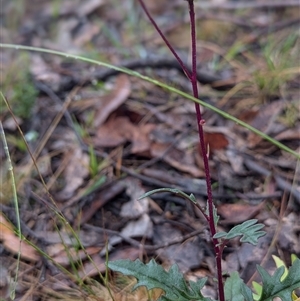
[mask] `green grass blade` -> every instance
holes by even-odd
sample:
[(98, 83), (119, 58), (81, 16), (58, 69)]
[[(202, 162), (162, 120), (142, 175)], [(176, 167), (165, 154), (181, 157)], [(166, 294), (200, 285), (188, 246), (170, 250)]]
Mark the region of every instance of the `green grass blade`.
[[(10, 157), (9, 150), (4, 131), (1, 120), (0, 123), (0, 133), (1, 139), (3, 142), (4, 147), (4, 151), (6, 155), (8, 164), (8, 168), (10, 175), (11, 179), (11, 183), (13, 196), (13, 200), (15, 208), (16, 217), (17, 223), (17, 234), (20, 240), (19, 251), (18, 249), (17, 259), (16, 270), (14, 280), (10, 294), (10, 297), (13, 301), (15, 298), (15, 294), (17, 286), (18, 280), (18, 275), (20, 266), (21, 252), (21, 246), (22, 238), (21, 227), (19, 209), (17, 193), (15, 179), (14, 175), (12, 162)], [(3, 94), (0, 92), (2, 97), (4, 98)]]
[(231, 115), (205, 102), (177, 89), (166, 84), (139, 73), (126, 68), (115, 66), (111, 64), (76, 55), (53, 50), (35, 47), (27, 46), (12, 44), (6, 44), (0, 43), (0, 48), (6, 48), (18, 50), (23, 50), (30, 51), (39, 52), (62, 56), (67, 58), (71, 58), (82, 61), (112, 69), (116, 70), (129, 75), (137, 77), (141, 79), (152, 83), (169, 91), (200, 104), (201, 105), (211, 110), (225, 118), (230, 120), (254, 133), (275, 145), (279, 148), (293, 155), (295, 158), (300, 159), (300, 154), (278, 141), (274, 139), (262, 132), (246, 123)]

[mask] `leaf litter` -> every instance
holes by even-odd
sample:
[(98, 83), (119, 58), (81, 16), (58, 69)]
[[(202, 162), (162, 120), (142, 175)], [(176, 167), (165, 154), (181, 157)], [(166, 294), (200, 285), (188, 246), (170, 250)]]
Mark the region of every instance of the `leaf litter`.
[[(43, 146), (36, 160), (50, 193), (44, 192), (36, 171), (32, 170), (23, 177), (23, 172), (29, 159), (28, 153), (18, 148), (20, 136), (15, 127), (7, 125), (11, 115), (2, 104), (0, 117), (6, 131), (17, 138), (8, 142), (15, 172), (18, 176), (20, 211), (23, 233), (30, 242), (22, 241), (22, 247), (18, 297), (27, 294), (33, 300), (52, 300), (54, 295), (64, 301), (74, 294), (81, 300), (92, 300), (93, 293), (77, 289), (76, 284), (82, 279), (95, 282), (90, 287), (99, 300), (109, 300), (108, 295), (101, 297), (105, 288), (101, 286), (97, 275), (105, 272), (105, 255), (108, 251), (110, 260), (157, 258), (166, 268), (177, 262), (187, 278), (214, 275), (211, 266), (211, 246), (205, 229), (201, 228), (197, 211), (183, 200), (166, 192), (154, 195), (142, 201), (137, 201), (138, 197), (151, 189), (169, 186), (193, 193), (200, 204), (206, 204), (204, 173), (198, 144), (193, 104), (152, 85), (128, 76), (119, 74), (101, 79), (87, 80), (100, 71), (86, 64), (45, 55), (31, 54), (30, 74), (37, 89), (43, 84), (49, 88), (39, 91), (30, 119), (17, 117), (24, 133), (37, 131), (39, 139), (28, 144), (33, 152), (43, 142)], [(199, 47), (200, 71), (220, 80), (201, 82), (201, 98), (238, 117), (296, 150), (299, 150), (299, 104), (297, 100), (299, 90), (299, 63), (295, 59), (300, 38), (293, 38), (295, 30), (292, 22), (279, 23), (295, 19), (295, 11), (285, 8), (280, 18), (276, 9), (265, 11), (257, 7), (238, 12), (225, 9), (229, 1), (224, 1), (224, 8), (217, 12), (199, 9)], [(225, 270), (240, 272), (246, 282), (253, 276), (256, 263), (260, 264), (268, 253), (277, 254), (288, 263), (291, 252), (300, 255), (299, 205), (300, 201), (299, 167), (294, 159), (250, 132), (204, 109), (205, 138), (208, 145), (215, 199), (221, 219), (219, 230), (228, 232), (238, 223), (254, 218), (265, 224), (268, 235), (261, 239), (259, 246), (241, 245), (238, 239), (228, 245), (223, 260)], [(162, 60), (170, 57), (137, 8), (132, 9), (128, 0), (124, 2), (117, 13), (113, 4), (106, 1), (79, 1), (65, 1), (57, 8), (45, 1), (39, 1), (38, 6), (26, 5), (18, 21), (19, 30), (14, 32), (12, 23), (5, 22), (4, 42), (23, 43), (74, 52), (120, 64), (133, 57), (142, 63), (134, 68), (147, 75), (175, 85), (185, 91), (188, 84), (176, 66), (160, 68), (153, 65), (152, 56), (162, 56)], [(186, 13), (181, 3), (168, 4), (169, 9), (159, 1), (146, 1), (167, 35), (182, 52), (185, 60), (189, 61), (189, 44), (186, 39), (188, 27), (182, 16)], [(5, 187), (8, 183), (2, 165), (1, 172), (3, 187), (2, 210), (6, 218), (2, 217), (1, 262), (11, 263), (2, 267), (5, 280), (12, 278), (19, 241), (13, 230), (16, 219), (10, 201), (11, 195)], [(42, 266), (45, 270), (45, 282), (39, 291), (31, 288), (32, 280), (38, 281), (36, 272)], [(14, 77), (8, 78), (3, 87), (8, 99), (18, 87), (14, 82)], [(112, 289), (121, 301), (122, 295), (134, 301), (127, 289), (119, 291), (117, 283)], [(70, 103), (56, 126), (52, 123), (69, 97)], [(76, 266), (80, 279), (58, 270), (55, 262), (70, 272)], [(50, 256), (42, 261), (31, 242)], [(71, 232), (58, 215), (62, 213), (76, 232)], [(8, 71), (13, 58), (5, 51), (5, 67)], [(274, 265), (270, 256), (264, 265), (271, 271)], [(202, 232), (188, 238), (188, 234), (200, 228)], [(243, 18), (249, 19), (251, 26), (241, 25)], [(6, 2), (3, 9), (8, 12), (14, 9)], [(50, 136), (44, 136), (50, 126), (55, 126)], [(213, 281), (209, 279), (206, 291), (213, 288)], [(1, 163), (6, 160), (1, 150)], [(259, 29), (260, 33), (254, 34), (253, 28)], [(288, 206), (284, 205), (284, 198), (288, 198)], [(92, 161), (92, 153), (97, 157)]]

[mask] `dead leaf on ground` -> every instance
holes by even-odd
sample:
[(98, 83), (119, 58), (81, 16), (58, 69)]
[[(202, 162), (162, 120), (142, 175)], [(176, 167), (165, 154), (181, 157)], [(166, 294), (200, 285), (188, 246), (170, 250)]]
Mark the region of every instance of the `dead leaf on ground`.
[[(62, 244), (69, 247), (76, 245), (78, 242), (76, 237), (72, 234), (61, 230), (60, 232), (50, 231), (36, 231), (35, 236), (42, 239), (49, 245), (54, 244)], [(80, 230), (77, 234), (79, 240), (84, 247), (88, 247), (96, 245), (98, 246), (104, 243), (103, 239), (103, 235), (93, 231), (88, 231)]]
[(3, 243), (4, 248), (16, 255), (20, 252), (21, 252), (21, 258), (34, 262), (38, 262), (40, 258), (36, 250), (24, 240), (19, 240), (21, 239), (15, 235), (14, 230), (14, 226), (6, 220), (4, 216), (3, 216), (0, 211), (0, 240), (2, 240), (2, 245)]
[(99, 147), (115, 147), (122, 144), (126, 142), (131, 142), (132, 144), (131, 153), (140, 153), (147, 152), (150, 147), (150, 143), (149, 134), (155, 126), (154, 124), (143, 124), (139, 126), (134, 125), (129, 119), (129, 117), (121, 117), (111, 118), (97, 130), (96, 138), (94, 136), (94, 144)]
[(149, 198), (144, 198), (140, 200), (138, 199), (147, 192), (145, 190), (142, 186), (141, 183), (138, 179), (132, 177), (128, 177), (122, 182), (125, 184), (126, 188), (126, 194), (130, 197), (130, 201), (123, 204), (121, 208), (120, 215), (122, 217), (134, 219), (140, 217), (144, 214), (147, 214), (149, 209)]
[(213, 132), (215, 133), (209, 132), (205, 132), (204, 135), (205, 144), (208, 145), (209, 145), (209, 152), (212, 153), (217, 150), (225, 149), (226, 148), (228, 144), (228, 140), (227, 139), (223, 133)]
[(291, 252), (296, 253), (300, 253), (300, 239), (299, 235), (300, 225), (300, 221), (299, 219), (294, 212), (291, 212), (290, 214), (283, 218), (282, 223), (282, 228), (279, 235), (278, 239), (278, 243), (280, 247), (284, 249), (289, 251), (294, 250)]
[(241, 204), (237, 203), (235, 204), (222, 204), (218, 206), (218, 213), (225, 219), (221, 221), (223, 222), (221, 223), (231, 224), (237, 224), (243, 222), (252, 218), (259, 213), (260, 210), (262, 209), (264, 204), (260, 204), (258, 205), (252, 206), (248, 204)]
[(54, 262), (63, 266), (68, 266), (73, 263), (87, 259), (87, 257), (92, 255), (97, 254), (102, 250), (102, 247), (90, 247), (86, 248), (83, 250), (78, 250), (73, 247), (67, 249), (61, 244), (58, 244), (50, 246), (50, 248), (47, 248), (48, 254), (50, 255)]
[(130, 94), (131, 92), (131, 84), (129, 79), (127, 75), (125, 74), (121, 74), (116, 78), (115, 89), (114, 89), (107, 95), (102, 97), (101, 100), (101, 105), (99, 105), (97, 110), (95, 114), (94, 126), (97, 128), (103, 124), (107, 119), (111, 113), (115, 111), (120, 105), (124, 103)]
[(56, 72), (54, 72), (41, 56), (42, 55), (34, 54), (31, 57), (30, 71), (33, 76), (34, 76), (35, 80), (44, 82), (46, 84), (52, 87), (53, 90), (55, 91), (59, 88), (61, 80), (62, 80), (60, 75)]
[(83, 2), (78, 6), (77, 7), (77, 12), (80, 17), (82, 17), (86, 16), (90, 14), (101, 7), (101, 6), (105, 4), (107, 0), (87, 0)]
[(280, 133), (273, 138), (277, 140), (279, 141), (286, 140), (298, 140), (299, 143), (300, 139), (300, 129), (299, 127), (297, 128), (288, 129)]
[[(85, 263), (83, 268), (78, 269), (78, 273), (81, 278), (83, 279), (87, 277), (92, 277), (105, 272), (107, 268), (106, 265), (106, 259), (101, 257), (99, 254), (95, 254), (91, 256), (92, 262), (88, 261), (90, 262)], [(127, 248), (117, 249), (109, 255), (109, 260), (112, 261), (122, 259), (128, 259), (133, 261), (139, 258), (140, 252), (140, 250), (136, 248), (130, 247)]]
[[(170, 266), (176, 263), (179, 267), (182, 272), (186, 272), (193, 268), (200, 266), (200, 264), (203, 258), (203, 248), (196, 237), (185, 242), (175, 244), (159, 249), (155, 252), (158, 257), (163, 260), (165, 265)], [(167, 224), (160, 225), (154, 225), (154, 234), (153, 239), (155, 244), (159, 245), (174, 241), (176, 239), (182, 237), (181, 231)]]
[(135, 220), (130, 222), (122, 229), (121, 234), (126, 237), (146, 237), (150, 239), (152, 238), (153, 232), (153, 224), (148, 214), (144, 214), (137, 220)]
[(195, 159), (192, 153), (188, 151), (181, 151), (177, 149), (173, 148), (172, 149), (168, 151), (167, 155), (165, 155), (165, 153), (169, 146), (168, 144), (156, 143), (152, 143), (151, 148), (151, 154), (154, 158), (159, 157), (161, 157), (163, 161), (167, 162), (169, 164), (173, 167), (183, 172), (189, 173), (190, 174), (194, 177), (201, 177), (204, 173), (197, 167), (195, 163)]
[(79, 34), (78, 32), (74, 40), (74, 44), (78, 47), (82, 47), (87, 43), (91, 41), (94, 36), (100, 33), (101, 27), (99, 24), (88, 24), (90, 23), (86, 24), (81, 28)]
[[(257, 114), (254, 118), (250, 124), (252, 126), (266, 134), (270, 134), (272, 131), (272, 129), (276, 120), (284, 105), (282, 101), (276, 101), (269, 103), (259, 109)], [(247, 139), (249, 148), (253, 148), (258, 144), (263, 140), (263, 138), (252, 132), (250, 132)]]
[(89, 175), (89, 156), (85, 153), (82, 150), (78, 145), (75, 149), (69, 151), (64, 153), (67, 161), (66, 167), (63, 173), (64, 175), (65, 185), (64, 189), (59, 192), (57, 196), (60, 200), (64, 200), (68, 199), (73, 196), (76, 190), (84, 183), (84, 179)]

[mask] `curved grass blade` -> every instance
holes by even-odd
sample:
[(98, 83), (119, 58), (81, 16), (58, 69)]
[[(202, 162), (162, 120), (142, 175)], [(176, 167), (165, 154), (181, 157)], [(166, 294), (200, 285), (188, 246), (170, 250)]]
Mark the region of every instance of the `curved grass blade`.
[(95, 60), (80, 56), (53, 50), (35, 47), (13, 44), (6, 44), (0, 43), (0, 48), (6, 48), (18, 50), (22, 50), (40, 52), (56, 55), (62, 56), (67, 58), (71, 58), (94, 64), (119, 71), (126, 74), (137, 77), (141, 79), (152, 83), (169, 91), (188, 99), (201, 105), (211, 110), (225, 118), (230, 120), (254, 133), (275, 145), (279, 148), (293, 155), (295, 158), (300, 159), (300, 154), (285, 145), (246, 123), (231, 115), (213, 106), (184, 92), (159, 81), (131, 70), (100, 61)]

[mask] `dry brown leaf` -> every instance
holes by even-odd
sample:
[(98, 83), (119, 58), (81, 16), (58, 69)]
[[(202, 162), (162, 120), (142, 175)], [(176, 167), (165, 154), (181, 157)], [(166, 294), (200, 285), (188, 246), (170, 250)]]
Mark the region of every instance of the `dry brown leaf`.
[[(88, 254), (90, 256), (96, 254), (98, 254), (102, 249), (102, 247), (93, 247), (85, 248), (85, 250), (77, 250), (74, 248), (68, 248), (68, 249), (67, 253), (63, 245), (60, 245), (60, 252), (54, 252), (57, 253), (53, 256), (51, 256), (54, 261), (58, 264), (62, 265), (63, 266), (67, 266), (71, 263), (71, 259), (74, 262), (81, 261), (87, 259)], [(55, 247), (59, 247), (56, 244)]]
[(151, 155), (154, 157), (162, 157), (162, 160), (166, 162), (172, 166), (173, 167), (181, 171), (188, 173), (197, 178), (203, 175), (202, 171), (196, 166), (194, 157), (191, 152), (185, 151), (181, 151), (177, 149), (173, 148), (174, 149), (169, 150), (167, 154), (165, 154), (166, 150), (167, 150), (169, 145), (160, 143), (152, 143), (151, 148)]
[(299, 217), (293, 212), (292, 212), (286, 216), (282, 219), (282, 229), (279, 235), (278, 240), (278, 245), (282, 248), (292, 253), (296, 253), (296, 254), (300, 252), (300, 245), (299, 234), (297, 234), (297, 232), (300, 228), (300, 224)]
[(208, 145), (209, 145), (209, 149), (210, 153), (214, 152), (216, 150), (225, 149), (228, 144), (228, 141), (226, 137), (223, 133), (219, 133), (217, 132), (211, 133), (205, 132), (204, 135), (205, 144)]
[(135, 127), (135, 131), (133, 131), (132, 145), (131, 152), (133, 154), (141, 154), (145, 152), (149, 151), (151, 143), (149, 136), (150, 132), (155, 128), (155, 124), (143, 124)]
[[(104, 273), (106, 270), (105, 258), (101, 258), (99, 254), (95, 254), (91, 256), (92, 260), (92, 262), (88, 261), (90, 262), (85, 263), (83, 269), (79, 268), (78, 273), (81, 278), (92, 277), (100, 273)], [(110, 254), (109, 259), (111, 261), (122, 259), (128, 259), (133, 261), (140, 257), (139, 256), (141, 251), (139, 249), (131, 247), (127, 247), (129, 248), (121, 248)]]
[(52, 71), (50, 67), (44, 60), (40, 55), (35, 54), (31, 56), (31, 58), (30, 71), (33, 76), (35, 80), (44, 82), (48, 85), (49, 85), (55, 90), (57, 90), (60, 84), (61, 80), (61, 76), (56, 72)]
[(100, 6), (104, 5), (106, 1), (104, 0), (85, 0), (87, 1), (83, 1), (79, 6), (77, 6), (78, 15), (81, 17), (82, 17), (86, 16), (90, 14), (100, 7)]
[(159, 0), (161, 1), (153, 0), (144, 0), (144, 2), (147, 8), (151, 13), (155, 14), (159, 14), (167, 10), (165, 9), (169, 6), (170, 2), (171, 1), (165, 0)]
[[(259, 109), (257, 114), (250, 124), (250, 125), (263, 132), (268, 135), (271, 132), (272, 126), (276, 120), (277, 117), (283, 107), (283, 102), (281, 101), (275, 101), (271, 103), (270, 103)], [(248, 145), (251, 149), (252, 148), (256, 146), (258, 144), (264, 139), (251, 131), (247, 137)]]
[(139, 126), (132, 124), (128, 117), (119, 117), (115, 118), (111, 118), (97, 130), (97, 135), (94, 140), (94, 145), (102, 147), (115, 147), (119, 145), (128, 141), (132, 143), (131, 153), (137, 154), (138, 153), (142, 153), (148, 151), (150, 147), (149, 133), (154, 129), (155, 125), (153, 124), (143, 124)]
[(3, 216), (0, 212), (0, 238), (4, 247), (13, 254), (15, 255), (21, 252), (21, 258), (24, 259), (35, 262), (37, 262), (40, 258), (36, 250), (24, 240), (20, 240), (20, 238), (16, 236), (13, 229), (14, 229), (13, 225), (8, 222)]
[(101, 27), (97, 24), (91, 24), (87, 23), (89, 24), (83, 25), (85, 26), (81, 29), (80, 34), (77, 35), (73, 42), (77, 47), (81, 47), (85, 45), (86, 43), (90, 42), (95, 35), (99, 34)]
[(227, 223), (234, 224), (243, 222), (252, 218), (261, 210), (262, 206), (262, 204), (257, 205), (253, 206), (246, 204), (239, 204), (235, 203), (237, 204), (222, 204), (218, 206), (218, 212), (224, 219), (223, 223)]
[(275, 139), (279, 141), (286, 140), (296, 140), (300, 141), (300, 131), (299, 126), (298, 128), (288, 129), (282, 132), (276, 136), (275, 136), (274, 140)]
[(112, 91), (107, 95), (103, 97), (102, 96), (101, 106), (99, 106), (95, 115), (94, 126), (97, 128), (103, 124), (107, 119), (111, 113), (115, 111), (120, 105), (124, 103), (130, 94), (131, 92), (131, 86), (130, 81), (127, 75), (123, 74), (122, 74), (117, 77), (115, 85), (115, 89)]
[(78, 147), (64, 154), (67, 158), (68, 162), (64, 171), (65, 182), (65, 186), (63, 190), (58, 193), (58, 199), (65, 200), (73, 196), (75, 191), (83, 184), (84, 180), (89, 174), (89, 156), (82, 151), (81, 148)]
[(95, 145), (101, 147), (115, 147), (131, 139), (131, 137), (134, 130), (134, 126), (127, 117), (118, 117), (116, 118), (111, 118), (104, 124), (98, 129), (94, 142)]

